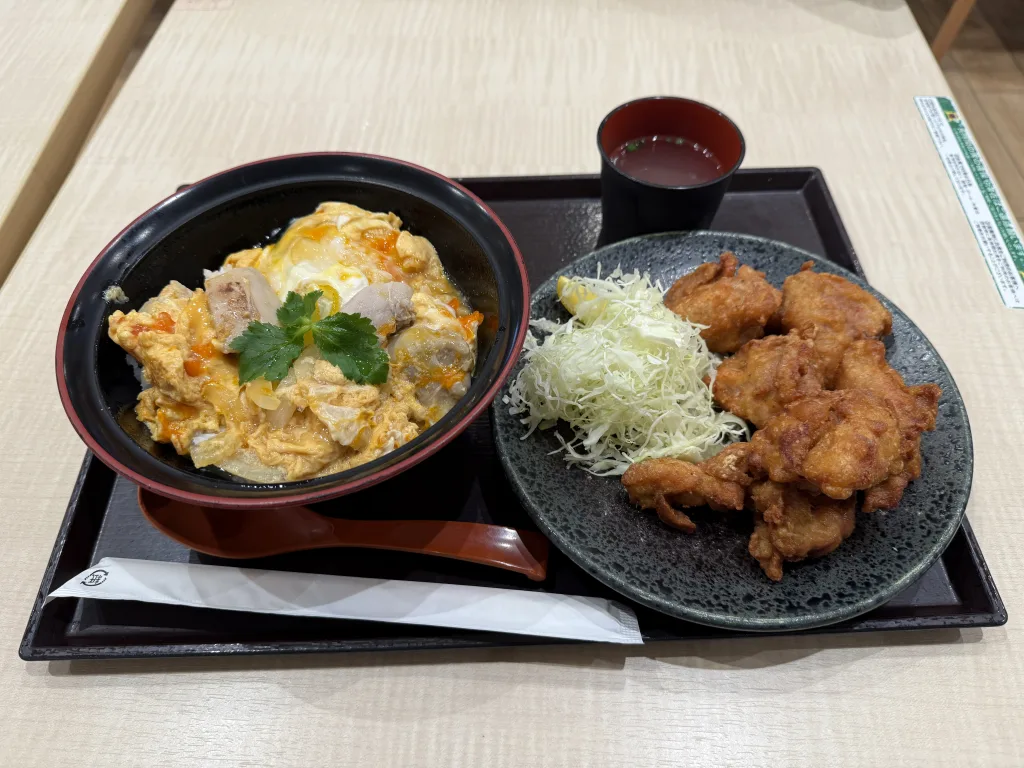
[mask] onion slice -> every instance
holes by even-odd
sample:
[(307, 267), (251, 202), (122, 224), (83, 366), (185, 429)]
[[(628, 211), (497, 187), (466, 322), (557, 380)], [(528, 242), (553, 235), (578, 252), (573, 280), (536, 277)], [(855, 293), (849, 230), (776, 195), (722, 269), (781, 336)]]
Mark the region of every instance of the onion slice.
[(206, 438), (198, 438), (193, 440), (190, 452), (191, 457), (196, 467), (202, 467), (221, 463), (232, 457), (241, 448), (241, 442), (238, 435), (234, 430), (229, 429), (222, 432)]

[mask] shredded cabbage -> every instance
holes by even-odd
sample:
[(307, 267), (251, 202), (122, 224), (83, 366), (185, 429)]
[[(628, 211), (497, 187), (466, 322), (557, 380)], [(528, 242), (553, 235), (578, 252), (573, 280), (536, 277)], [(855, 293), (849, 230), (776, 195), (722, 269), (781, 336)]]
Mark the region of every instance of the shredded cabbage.
[(553, 427), (559, 419), (569, 424), (575, 436), (569, 441), (556, 432), (568, 463), (581, 466), (595, 475), (620, 475), (634, 462), (657, 457), (676, 457), (692, 461), (707, 459), (728, 443), (749, 438), (745, 422), (733, 414), (716, 410), (705, 377), (712, 381), (719, 360), (710, 353), (699, 333), (703, 327), (687, 322), (663, 306), (663, 287), (652, 283), (648, 274), (625, 274), (618, 268), (602, 280), (599, 266), (596, 278), (572, 278), (574, 316), (565, 324), (542, 318), (531, 320), (531, 328), (548, 335), (541, 341), (529, 331), (524, 345), (525, 362), (504, 400), (513, 415), (526, 414), (520, 421), (529, 428), (523, 440), (536, 430)]

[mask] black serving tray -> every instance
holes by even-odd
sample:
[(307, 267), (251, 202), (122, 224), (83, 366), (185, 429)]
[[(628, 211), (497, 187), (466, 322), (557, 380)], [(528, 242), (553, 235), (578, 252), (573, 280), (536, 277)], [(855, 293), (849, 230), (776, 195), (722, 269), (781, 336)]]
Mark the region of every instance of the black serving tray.
[[(684, 622), (628, 602), (581, 571), (555, 549), (551, 554), (548, 580), (538, 585), (510, 572), (424, 556), (356, 550), (324, 550), (251, 561), (224, 561), (196, 553), (162, 536), (145, 521), (136, 503), (136, 488), (87, 453), (19, 649), (22, 659), (35, 660), (391, 650), (552, 644), (550, 639), (380, 623), (274, 616), (121, 601), (58, 599), (43, 607), (43, 596), (106, 556), (182, 562), (223, 563), (284, 570), (496, 586), (607, 597), (632, 605), (647, 642), (734, 636), (741, 634)], [(535, 526), (517, 503), (494, 452), (489, 417), (482, 417), (444, 450), (390, 482), (364, 492), (317, 505), (322, 513), (341, 517), (450, 518), (531, 528)], [(465, 179), (464, 184), (490, 204), (514, 235), (525, 258), (534, 286), (565, 264), (593, 249), (600, 234), (600, 182), (596, 176)], [(819, 169), (749, 169), (738, 173), (711, 228), (779, 239), (823, 256), (864, 276)], [(983, 627), (1005, 624), (1008, 616), (966, 518), (942, 558), (915, 584), (883, 606), (864, 615), (814, 632), (839, 633), (902, 629)]]

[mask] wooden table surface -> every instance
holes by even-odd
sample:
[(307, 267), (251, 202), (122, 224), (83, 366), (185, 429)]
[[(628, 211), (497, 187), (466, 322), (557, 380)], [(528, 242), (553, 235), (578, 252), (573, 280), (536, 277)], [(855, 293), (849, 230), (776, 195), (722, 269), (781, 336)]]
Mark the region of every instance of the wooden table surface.
[[(1004, 309), (912, 99), (949, 90), (903, 0), (532, 0), (309, 2), (178, 0), (97, 131), (0, 294), (2, 488), (0, 554), (6, 575), (0, 600), (0, 761), (19, 766), (236, 765), (757, 765), (1024, 765), (1024, 571), (1022, 527), (1024, 411), (1016, 403), (1024, 366), (1017, 344), (1024, 331), (1024, 313)], [(71, 288), (94, 255), (127, 221), (183, 183), (252, 159), (300, 150), (358, 150), (402, 157), (452, 175), (594, 172), (598, 167), (593, 135), (600, 118), (619, 102), (651, 93), (684, 94), (714, 103), (737, 121), (748, 138), (747, 166), (813, 165), (822, 167), (870, 280), (923, 327), (950, 366), (970, 410), (977, 461), (969, 515), (1012, 618), (1006, 627), (987, 630), (691, 642), (634, 649), (599, 647), (318, 657), (25, 664), (15, 652), (84, 450), (57, 402), (52, 363), (57, 323)]]
[(147, 0), (0, 0), (0, 195), (0, 283), (6, 276), (69, 170), (117, 74), (151, 3)]

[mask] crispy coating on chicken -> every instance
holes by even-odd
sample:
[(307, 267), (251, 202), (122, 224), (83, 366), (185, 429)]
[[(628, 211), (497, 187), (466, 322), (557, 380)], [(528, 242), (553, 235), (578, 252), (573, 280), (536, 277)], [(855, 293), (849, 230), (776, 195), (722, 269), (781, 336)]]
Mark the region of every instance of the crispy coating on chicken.
[(934, 430), (941, 388), (931, 383), (908, 387), (899, 373), (890, 366), (885, 357), (885, 346), (878, 340), (860, 340), (852, 343), (844, 354), (835, 382), (836, 389), (845, 390), (860, 389), (870, 391), (882, 398), (895, 414), (903, 437), (904, 470), (865, 492), (864, 512), (896, 508), (908, 483), (921, 475), (920, 436), (922, 432)]
[(747, 453), (750, 443), (737, 443), (727, 447), (714, 457), (698, 464), (674, 458), (649, 459), (632, 465), (622, 476), (622, 483), (629, 495), (630, 501), (643, 509), (654, 509), (662, 522), (690, 533), (696, 530), (695, 524), (680, 508), (707, 506), (719, 510), (742, 510), (745, 502), (745, 489), (752, 482), (747, 473)]
[(822, 392), (791, 403), (752, 436), (749, 461), (753, 476), (766, 476), (778, 483), (799, 483), (802, 488), (823, 493), (835, 499), (848, 499), (855, 491), (869, 489), (904, 471), (905, 467), (902, 436), (894, 413), (879, 396), (864, 389), (834, 392)]
[[(733, 444), (711, 459), (697, 464), (669, 458), (647, 460), (631, 467), (621, 478), (633, 504), (656, 511), (662, 522), (692, 533), (697, 527), (684, 510), (704, 505), (719, 511), (752, 508), (755, 524), (747, 549), (771, 580), (782, 580), (784, 563), (820, 557), (834, 551), (855, 529), (858, 492), (864, 492), (864, 511), (896, 508), (908, 484), (922, 475), (921, 433), (934, 429), (941, 389), (932, 383), (909, 387), (887, 361), (881, 337), (892, 332), (892, 316), (873, 295), (842, 277), (814, 272), (810, 261), (787, 279), (780, 294), (765, 281), (763, 274), (740, 264), (733, 253), (723, 253), (717, 263), (704, 264), (678, 280), (664, 297), (666, 306), (689, 321), (708, 326), (702, 333), (711, 352), (733, 354), (720, 363), (711, 386), (716, 404), (759, 427), (749, 443)], [(786, 335), (764, 337), (766, 327)]]
[(904, 471), (891, 476), (881, 483), (865, 491), (862, 510), (867, 513), (882, 509), (894, 509), (900, 502), (907, 486), (910, 482), (919, 478), (921, 473), (920, 436), (909, 441), (909, 447), (905, 449), (904, 462)]
[(746, 489), (752, 482), (749, 472), (749, 442), (729, 444), (713, 457), (698, 464), (702, 471), (723, 481), (739, 484)]
[(820, 557), (833, 551), (854, 532), (856, 505), (854, 496), (844, 500), (835, 500), (823, 495), (812, 495), (793, 486), (766, 481), (755, 483), (751, 488), (751, 496), (755, 509), (755, 527), (747, 550), (760, 564), (766, 575), (775, 582), (782, 579), (784, 563)]
[(748, 342), (734, 355), (724, 360), (718, 368), (713, 387), (714, 399), (720, 406), (759, 427), (763, 426), (788, 404), (803, 397), (821, 392), (823, 379), (817, 367), (813, 349), (813, 343), (794, 334), (783, 336), (772, 336)]
[(724, 252), (717, 263), (704, 263), (677, 281), (666, 294), (664, 303), (672, 311), (691, 322), (709, 326), (700, 332), (710, 351), (721, 354), (735, 352), (748, 341), (764, 336), (764, 326), (780, 306), (782, 294), (764, 279), (764, 274), (745, 265), (741, 266), (733, 252)]
[(847, 347), (855, 340), (880, 338), (890, 333), (892, 328), (891, 314), (871, 294), (840, 276), (813, 272), (813, 262), (808, 261), (801, 267), (801, 271), (788, 277), (783, 284), (781, 306), (774, 320), (785, 331), (796, 331), (802, 336), (814, 342), (814, 349), (826, 386), (831, 384)]
[(883, 342), (872, 340), (860, 340), (852, 343), (845, 353), (837, 374), (835, 385), (836, 390), (864, 389), (879, 395), (896, 414), (901, 429), (910, 436), (934, 429), (941, 388), (931, 383), (908, 387), (899, 373), (888, 364), (885, 355), (886, 351)]

